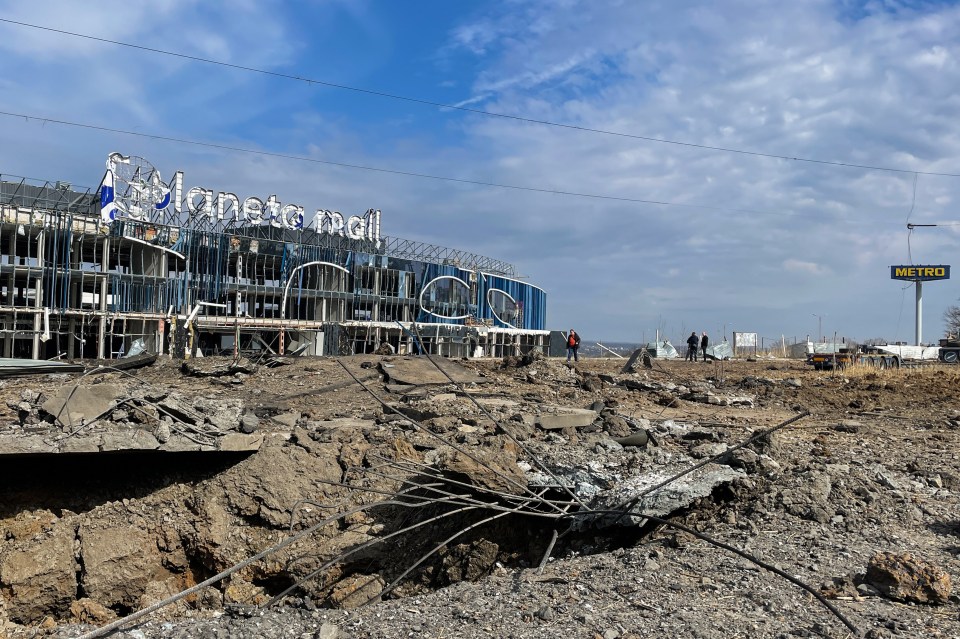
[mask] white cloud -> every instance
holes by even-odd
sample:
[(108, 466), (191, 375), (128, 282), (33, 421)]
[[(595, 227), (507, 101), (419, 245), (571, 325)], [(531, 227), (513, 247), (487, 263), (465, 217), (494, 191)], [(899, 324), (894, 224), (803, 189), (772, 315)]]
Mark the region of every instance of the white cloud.
[(826, 275), (830, 273), (830, 269), (815, 263), (791, 258), (783, 261), (783, 266), (786, 271), (798, 273), (802, 273), (820, 276), (821, 275)]
[[(189, 183), (343, 210), (383, 207), (385, 232), (512, 260), (549, 294), (551, 326), (571, 324), (602, 339), (638, 339), (662, 323), (673, 326), (728, 324), (769, 334), (808, 334), (811, 305), (830, 317), (831, 328), (852, 337), (910, 337), (910, 326), (898, 325), (900, 289), (889, 281), (887, 266), (903, 262), (948, 263), (957, 252), (958, 226), (916, 231), (908, 251), (905, 223), (913, 200), (913, 175), (757, 157), (443, 111), (411, 116), (407, 104), (383, 101), (362, 103), (372, 114), (361, 125), (351, 112), (335, 108), (346, 98), (299, 85), (0, 24), (0, 48), (5, 58), (5, 110), (331, 160), (467, 179), (682, 204), (669, 206), (543, 194), (432, 181), (232, 153), (1, 117), (0, 171), (92, 184), (111, 149), (143, 155), (166, 173), (182, 167)], [(728, 0), (708, 6), (594, 1), (544, 2), (494, 4), (451, 28), (448, 43), (437, 56), (472, 55), (469, 74), (444, 79), (469, 92), (461, 104), (537, 119), (703, 145), (856, 164), (952, 173), (960, 160), (960, 133), (953, 87), (960, 86), (960, 8), (942, 6), (850, 17), (827, 0), (769, 4)], [(162, 48), (323, 79), (335, 71), (326, 55), (305, 58), (311, 32), (272, 5), (246, 2), (224, 21), (221, 6), (192, 1), (86, 6), (48, 1), (11, 7), (9, 17)], [(911, 222), (954, 220), (960, 179), (920, 175)], [(928, 335), (939, 332), (939, 310), (959, 297), (947, 282), (926, 288)], [(356, 9), (376, 24), (376, 4)]]

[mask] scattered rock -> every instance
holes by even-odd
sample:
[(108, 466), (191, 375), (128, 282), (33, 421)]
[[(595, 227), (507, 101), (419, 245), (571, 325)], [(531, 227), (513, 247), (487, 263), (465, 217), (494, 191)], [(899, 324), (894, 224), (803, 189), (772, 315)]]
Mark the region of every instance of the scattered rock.
[(499, 548), (498, 544), (482, 539), (470, 544), (459, 544), (442, 553), (442, 583), (448, 584), (463, 581), (475, 581), (489, 574), (493, 569), (495, 565)]
[(650, 439), (649, 434), (645, 431), (640, 431), (624, 437), (617, 438), (612, 441), (614, 441), (621, 446), (628, 446), (643, 447), (647, 445)]
[(881, 552), (876, 554), (870, 559), (864, 581), (875, 588), (886, 597), (899, 601), (921, 603), (943, 604), (948, 602), (951, 594), (951, 579), (949, 573), (940, 568), (906, 553)]
[(342, 580), (335, 585), (329, 597), (329, 601), (334, 607), (348, 609), (357, 608), (366, 604), (371, 599), (375, 601), (379, 599), (379, 594), (386, 584), (379, 575), (368, 576), (354, 575)]
[(301, 417), (301, 413), (298, 411), (291, 411), (282, 413), (272, 416), (272, 420), (277, 423), (288, 428), (292, 428), (296, 426)]
[(548, 606), (544, 606), (537, 610), (535, 616), (540, 620), (549, 622), (555, 620), (555, 613), (552, 607)]
[(853, 420), (842, 420), (834, 426), (834, 429), (840, 432), (857, 433), (861, 429), (862, 425), (859, 421)]
[(338, 639), (341, 635), (339, 627), (336, 625), (328, 622), (324, 622), (315, 636), (315, 639)]
[(71, 603), (69, 610), (71, 616), (76, 622), (95, 625), (102, 625), (114, 620), (117, 616), (114, 611), (93, 600), (86, 598), (81, 598)]
[(250, 434), (256, 431), (259, 426), (260, 420), (253, 412), (248, 412), (243, 414), (240, 420), (240, 429), (242, 433)]

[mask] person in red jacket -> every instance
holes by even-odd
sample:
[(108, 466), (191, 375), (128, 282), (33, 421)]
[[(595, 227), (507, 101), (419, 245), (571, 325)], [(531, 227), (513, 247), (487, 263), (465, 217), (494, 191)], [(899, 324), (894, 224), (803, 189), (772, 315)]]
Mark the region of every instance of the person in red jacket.
[(572, 355), (575, 362), (578, 362), (578, 351), (580, 343), (580, 337), (575, 330), (571, 329), (570, 330), (567, 337), (567, 362), (569, 363)]

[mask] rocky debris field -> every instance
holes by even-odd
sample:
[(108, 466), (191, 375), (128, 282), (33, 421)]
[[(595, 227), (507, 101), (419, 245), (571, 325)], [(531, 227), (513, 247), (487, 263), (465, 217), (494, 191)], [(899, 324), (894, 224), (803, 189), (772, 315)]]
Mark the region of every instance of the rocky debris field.
[[(342, 359), (298, 358), (258, 365), (216, 359), (182, 368), (168, 359), (137, 370), (86, 376), (62, 374), (0, 380), (0, 438), (33, 438), (30, 449), (0, 456), (0, 637), (94, 637), (102, 628), (163, 600), (171, 603), (102, 636), (129, 637), (603, 637), (960, 637), (960, 601), (951, 586), (960, 568), (960, 367), (820, 372), (789, 360), (694, 363), (658, 360), (624, 370), (624, 360), (584, 359), (574, 367), (543, 357), (448, 361), (370, 355)], [(258, 450), (223, 445), (227, 437), (257, 437)], [(117, 432), (136, 446), (105, 446)]]

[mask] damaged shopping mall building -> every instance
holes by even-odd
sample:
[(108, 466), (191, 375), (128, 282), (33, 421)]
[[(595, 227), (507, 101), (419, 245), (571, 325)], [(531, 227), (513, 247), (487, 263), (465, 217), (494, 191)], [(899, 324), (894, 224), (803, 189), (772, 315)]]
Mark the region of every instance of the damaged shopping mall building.
[(502, 356), (548, 349), (549, 332), (545, 330), (546, 292), (518, 279), (513, 265), (474, 253), (380, 235), (381, 211), (374, 208), (354, 217), (322, 208), (310, 213), (298, 204), (282, 204), (274, 194), (263, 200), (200, 187), (185, 188), (182, 170), (166, 180), (146, 159), (111, 153), (100, 188), (81, 191), (66, 184), (0, 176), (0, 342), (4, 358), (115, 358), (142, 350), (177, 356), (224, 354), (251, 351), (337, 356), (383, 350), (399, 353), (429, 352), (446, 356)]

